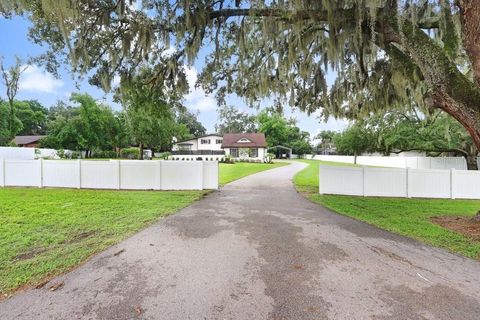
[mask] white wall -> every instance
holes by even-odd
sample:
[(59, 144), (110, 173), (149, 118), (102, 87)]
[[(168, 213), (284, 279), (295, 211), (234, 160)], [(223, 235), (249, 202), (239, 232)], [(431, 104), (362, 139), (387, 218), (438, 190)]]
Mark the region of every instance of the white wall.
[(218, 189), (218, 161), (165, 161), (161, 160), (151, 161), (119, 160), (94, 161), (82, 160), (10, 160), (0, 159), (0, 186), (64, 187), (69, 188), (116, 189), (163, 190), (189, 190)]
[[(361, 165), (385, 167), (404, 168), (433, 169), (450, 169), (452, 168), (460, 170), (466, 170), (467, 166), (465, 158), (461, 157), (394, 157), (372, 156), (357, 156), (357, 164)], [(313, 159), (317, 160), (333, 162), (347, 163), (354, 164), (354, 156), (323, 155), (315, 155)]]
[(16, 159), (31, 160), (35, 159), (35, 148), (12, 147), (0, 147), (0, 158), (7, 159)]
[(320, 165), (319, 182), (319, 192), (322, 194), (333, 194), (367, 196), (394, 197), (437, 198), (451, 198), (480, 199), (480, 171), (474, 171), (463, 170), (417, 169), (382, 168), (362, 167), (345, 167)]
[[(197, 139), (197, 150), (218, 150), (218, 151), (222, 150), (221, 145), (221, 143), (219, 144), (216, 143), (216, 140), (219, 139), (223, 140), (223, 137), (221, 136), (211, 135), (213, 136), (209, 136)], [(210, 140), (210, 144), (201, 144), (201, 139)]]

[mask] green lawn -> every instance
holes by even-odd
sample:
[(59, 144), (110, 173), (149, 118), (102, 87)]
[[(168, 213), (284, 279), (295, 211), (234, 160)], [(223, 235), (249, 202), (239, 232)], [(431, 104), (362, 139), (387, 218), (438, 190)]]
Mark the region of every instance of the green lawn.
[(352, 217), (393, 232), (414, 238), (429, 244), (447, 249), (453, 252), (459, 253), (472, 258), (480, 259), (480, 242), (443, 228), (430, 222), (431, 217), (444, 215), (467, 216), (473, 216), (480, 208), (480, 200), (421, 199), (388, 198), (370, 197), (362, 197), (327, 195), (319, 195), (318, 190), (318, 176), (319, 170), (318, 165), (323, 162), (312, 160), (298, 160), (310, 164), (307, 168), (297, 174), (294, 179), (297, 189), (312, 201), (320, 204), (338, 213)]
[(207, 191), (124, 191), (22, 188), (0, 188), (0, 293), (6, 294), (27, 283), (35, 284), (47, 277), (64, 272), (84, 261), (90, 256), (126, 238), (162, 217), (171, 214), (201, 198)]
[(259, 163), (253, 163), (237, 162), (233, 164), (220, 163), (220, 168), (219, 181), (220, 185), (224, 185), (228, 183), (233, 181), (255, 173), (278, 167), (288, 165), (288, 162), (275, 162), (271, 164)]

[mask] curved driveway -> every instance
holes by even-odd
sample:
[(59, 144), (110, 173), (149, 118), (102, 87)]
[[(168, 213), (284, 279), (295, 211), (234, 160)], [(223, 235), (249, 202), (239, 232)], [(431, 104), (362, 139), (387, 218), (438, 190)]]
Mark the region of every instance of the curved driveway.
[[(0, 319), (368, 319), (480, 319), (480, 263), (401, 237), (329, 211), (306, 200), (295, 191), (290, 179), (305, 164), (294, 164), (256, 174), (234, 182), (173, 216), (167, 218), (93, 258), (86, 264), (68, 274), (52, 280), (45, 288), (28, 290), (0, 303)], [(63, 281), (64, 286), (53, 292), (47, 288)]]

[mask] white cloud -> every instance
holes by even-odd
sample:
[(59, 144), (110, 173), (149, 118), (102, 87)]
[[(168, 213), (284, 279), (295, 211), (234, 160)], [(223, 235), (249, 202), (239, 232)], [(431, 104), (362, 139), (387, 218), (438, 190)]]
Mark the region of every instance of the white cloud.
[(185, 71), (190, 90), (189, 94), (186, 95), (185, 99), (185, 103), (188, 108), (192, 110), (196, 110), (205, 111), (215, 110), (217, 106), (217, 102), (214, 96), (211, 93), (210, 95), (206, 94), (204, 90), (200, 88), (196, 88), (195, 86), (198, 76), (197, 70), (193, 67), (185, 67)]
[(21, 77), (19, 84), (19, 89), (21, 90), (34, 92), (51, 93), (55, 92), (56, 90), (64, 85), (63, 81), (59, 79), (55, 79), (52, 75), (42, 70), (38, 66), (32, 65), (26, 68)]

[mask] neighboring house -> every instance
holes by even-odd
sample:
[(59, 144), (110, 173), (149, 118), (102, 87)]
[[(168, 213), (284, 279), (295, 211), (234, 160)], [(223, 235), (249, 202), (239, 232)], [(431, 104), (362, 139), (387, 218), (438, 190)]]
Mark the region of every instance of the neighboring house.
[(33, 135), (29, 136), (16, 136), (13, 140), (13, 141), (17, 146), (24, 147), (30, 147), (37, 148), (39, 144), (40, 140), (46, 137), (45, 135)]
[(263, 159), (266, 155), (266, 151), (267, 145), (264, 133), (236, 133), (232, 134), (224, 134), (223, 139), (222, 147), (225, 151), (225, 154), (230, 155), (234, 158), (250, 158)]
[(224, 134), (223, 136), (218, 134), (211, 134), (175, 143), (172, 148), (172, 155), (230, 155), (234, 158), (250, 158), (262, 160), (266, 154), (266, 148), (267, 146), (264, 134), (260, 133), (238, 133), (234, 134)]
[(191, 139), (178, 142), (173, 145), (172, 150), (172, 154), (185, 155), (222, 155), (225, 153), (221, 147), (223, 140), (222, 135), (216, 134), (210, 134)]

